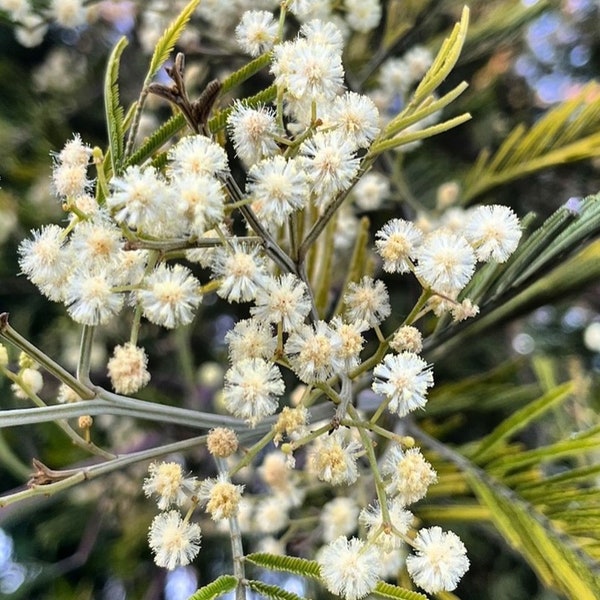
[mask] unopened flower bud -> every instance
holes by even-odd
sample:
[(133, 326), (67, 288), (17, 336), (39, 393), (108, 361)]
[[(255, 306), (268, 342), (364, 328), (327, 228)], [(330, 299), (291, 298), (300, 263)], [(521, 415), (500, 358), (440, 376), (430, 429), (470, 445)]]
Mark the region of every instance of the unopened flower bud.
[(401, 445), (405, 447), (406, 448), (411, 448), (415, 446), (415, 439), (411, 436), (403, 436), (400, 441)]
[(417, 328), (410, 326), (403, 326), (398, 329), (390, 342), (390, 347), (397, 352), (408, 352), (419, 353), (422, 349), (422, 336), (420, 332)]
[(84, 430), (88, 430), (92, 427), (93, 423), (93, 418), (89, 415), (83, 415), (78, 418), (78, 425), (80, 429)]
[(215, 428), (210, 431), (207, 438), (207, 448), (212, 455), (218, 458), (227, 458), (237, 451), (239, 443), (236, 433), (232, 429), (224, 428)]
[(113, 387), (116, 392), (122, 394), (133, 394), (146, 385), (150, 379), (150, 374), (147, 369), (147, 364), (148, 360), (144, 349), (136, 346), (129, 342), (115, 348), (114, 353), (108, 363), (108, 373)]

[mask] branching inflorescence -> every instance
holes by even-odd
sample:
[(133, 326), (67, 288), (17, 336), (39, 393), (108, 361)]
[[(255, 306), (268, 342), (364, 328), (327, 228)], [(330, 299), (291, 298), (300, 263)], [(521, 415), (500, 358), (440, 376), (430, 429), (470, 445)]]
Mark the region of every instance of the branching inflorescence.
[[(138, 336), (144, 320), (169, 330), (189, 325), (205, 297), (216, 294), (223, 302), (239, 304), (241, 317), (226, 335), (229, 360), (221, 396), (232, 426), (211, 428), (203, 439), (215, 461), (217, 476), (187, 475), (178, 462), (152, 462), (142, 488), (161, 510), (150, 525), (149, 542), (157, 565), (170, 569), (193, 562), (201, 551), (201, 512), (231, 533), (234, 584), (242, 598), (247, 584), (242, 535), (262, 551), (286, 553), (285, 545), (306, 517), (309, 531), (319, 524), (321, 534), (313, 538), (321, 581), (329, 591), (347, 600), (363, 598), (405, 564), (414, 584), (429, 593), (454, 590), (470, 564), (458, 535), (435, 526), (422, 528), (410, 508), (425, 497), (438, 475), (411, 437), (401, 435), (403, 418), (427, 409), (427, 395), (434, 383), (434, 368), (422, 355), (421, 319), (429, 313), (454, 322), (477, 316), (478, 305), (462, 293), (481, 264), (507, 262), (522, 236), (519, 220), (510, 208), (497, 205), (445, 212), (435, 218), (391, 218), (373, 233), (373, 247), (366, 247), (368, 222), (359, 223), (354, 212), (377, 210), (390, 192), (386, 178), (369, 170), (382, 152), (410, 151), (421, 139), (459, 124), (469, 115), (443, 122), (435, 90), (455, 63), (467, 28), (468, 10), (436, 59), (423, 47), (384, 63), (369, 94), (346, 89), (343, 64), (344, 32), (318, 10), (319, 2), (296, 0), (281, 3), (278, 22), (274, 12), (250, 10), (242, 14), (234, 34), (242, 51), (260, 60), (274, 85), (272, 97), (260, 102), (239, 98), (217, 112), (219, 84), (198, 104), (189, 99), (183, 83), (183, 57), (169, 71), (174, 85), (151, 84), (143, 90), (139, 105), (152, 92), (182, 111), (189, 128), (160, 143), (139, 164), (130, 158), (146, 154), (126, 141), (138, 119), (127, 119), (114, 108), (119, 97), (107, 99), (112, 145), (105, 153), (74, 135), (54, 159), (52, 187), (69, 218), (65, 225), (47, 225), (36, 230), (19, 246), (20, 271), (50, 300), (61, 304), (84, 332), (77, 380), (39, 355), (27, 360), (27, 346), (17, 372), (9, 372), (7, 356), (0, 361), (18, 396), (39, 401), (42, 365), (62, 380), (59, 401), (76, 402), (91, 398), (118, 406), (121, 398), (89, 381), (89, 345), (92, 331), (119, 319), (130, 323), (131, 337), (115, 347), (106, 369), (115, 394), (134, 395), (150, 382), (150, 364)], [(345, 27), (365, 32), (377, 26), (382, 13), (378, 2), (347, 2)], [(410, 280), (420, 292), (404, 315), (393, 309), (388, 289)], [(245, 467), (256, 468), (263, 491), (235, 482)], [(79, 422), (86, 436), (77, 442), (90, 448), (93, 424), (90, 417)], [(284, 38), (290, 15), (302, 23), (297, 36)], [(227, 114), (226, 127), (215, 126)], [(237, 436), (247, 444), (242, 453)]]

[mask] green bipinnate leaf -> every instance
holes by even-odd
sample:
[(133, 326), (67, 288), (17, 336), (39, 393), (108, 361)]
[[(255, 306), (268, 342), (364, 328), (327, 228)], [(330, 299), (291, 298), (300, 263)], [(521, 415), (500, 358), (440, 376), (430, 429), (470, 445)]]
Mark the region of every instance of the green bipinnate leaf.
[(234, 72), (223, 80), (221, 92), (223, 94), (238, 86), (245, 81), (266, 67), (271, 61), (271, 53), (265, 53), (246, 64), (241, 68)]
[(566, 458), (574, 458), (586, 455), (600, 447), (600, 425), (584, 431), (573, 434), (567, 438), (540, 448), (522, 451), (508, 457), (501, 457), (489, 463), (489, 468), (503, 472), (524, 468), (545, 461), (551, 461)]
[(410, 103), (416, 105), (421, 103), (435, 91), (447, 77), (457, 63), (464, 43), (467, 35), (467, 31), (469, 23), (470, 11), (466, 5), (462, 12), (460, 22), (457, 23), (449, 37), (445, 39), (440, 50), (437, 55), (432, 64), (417, 87), (414, 93)]
[(546, 251), (551, 249), (554, 239), (563, 231), (577, 218), (577, 214), (562, 205), (551, 215), (547, 218), (545, 222), (522, 242), (504, 266), (501, 274), (494, 287), (494, 296), (502, 293), (514, 284), (517, 278), (521, 276), (524, 270)]
[(600, 583), (595, 566), (568, 537), (564, 535), (547, 519), (530, 504), (522, 501), (516, 501), (512, 494), (510, 496), (470, 473), (468, 476), (471, 487), (481, 502), (489, 507), (493, 522), (509, 544), (521, 553), (546, 586), (557, 589), (570, 598), (580, 600), (597, 600), (600, 596)]
[(109, 59), (105, 76), (104, 87), (104, 101), (110, 153), (113, 174), (119, 174), (124, 150), (124, 111), (119, 98), (118, 75), (121, 55), (128, 43), (127, 38), (122, 37), (112, 51)]
[[(436, 508), (443, 506), (442, 497), (450, 498), (453, 506), (460, 506), (459, 497), (464, 497), (464, 509), (450, 516), (456, 521), (493, 523), (507, 543), (519, 552), (547, 587), (556, 589), (572, 600), (600, 598), (600, 511), (600, 487), (597, 482), (598, 467), (593, 463), (600, 439), (600, 424), (567, 436), (558, 435), (557, 440), (542, 447), (523, 449), (523, 445), (509, 439), (548, 415), (548, 411), (557, 411), (561, 402), (576, 395), (572, 382), (554, 387), (509, 416), (479, 443), (468, 443), (460, 454), (416, 428), (409, 431), (439, 456), (431, 458), (440, 475), (440, 485), (432, 487), (431, 492), (437, 503), (425, 508), (420, 518), (440, 520), (445, 512)], [(566, 464), (579, 464), (584, 466), (552, 476), (545, 475), (565, 468)], [(472, 491), (483, 510), (470, 511), (468, 504), (472, 502)], [(485, 464), (483, 469), (470, 460)]]
[(283, 589), (278, 586), (264, 583), (260, 581), (249, 580), (246, 585), (251, 589), (259, 593), (262, 597), (274, 600), (306, 600), (306, 599), (292, 592)]
[(274, 555), (266, 553), (254, 553), (246, 556), (247, 561), (263, 568), (274, 570), (283, 571), (305, 577), (314, 579), (320, 581), (320, 565), (315, 561), (294, 557)]
[(574, 213), (572, 219), (564, 229), (555, 235), (551, 243), (544, 251), (539, 253), (520, 273), (511, 284), (516, 287), (531, 279), (536, 273), (553, 266), (558, 262), (558, 258), (570, 252), (591, 236), (600, 232), (600, 193), (585, 198), (578, 207), (573, 209), (565, 208), (568, 212)]
[(144, 141), (140, 148), (133, 153), (126, 161), (126, 166), (141, 164), (156, 152), (185, 127), (186, 123), (184, 117), (180, 112), (172, 116), (149, 136)]
[(378, 598), (409, 600), (428, 600), (428, 597), (423, 594), (380, 581), (372, 593), (372, 595)]
[(538, 418), (549, 410), (567, 399), (571, 393), (573, 388), (573, 384), (569, 382), (554, 388), (537, 400), (529, 403), (524, 407), (514, 413), (495, 428), (491, 433), (481, 440), (472, 458), (480, 463), (494, 453), (494, 449), (501, 443), (525, 428), (534, 420)]
[(162, 34), (155, 47), (146, 77), (145, 84), (149, 83), (159, 70), (169, 56), (195, 10), (201, 0), (191, 0)]
[(463, 202), (467, 204), (472, 202), (476, 197), (495, 187), (540, 170), (569, 162), (595, 157), (600, 150), (600, 101), (597, 97), (598, 84), (592, 83), (585, 87), (579, 95), (562, 103), (555, 108), (549, 111), (530, 128), (520, 124), (513, 130), (493, 155), (488, 151), (483, 151), (466, 177), (463, 186)]
[(443, 43), (431, 66), (417, 87), (406, 107), (389, 123), (370, 149), (369, 154), (377, 155), (387, 150), (441, 133), (459, 125), (470, 119), (470, 115), (466, 113), (429, 127), (415, 131), (405, 131), (408, 127), (437, 112), (449, 104), (455, 99), (468, 87), (464, 81), (440, 98), (435, 98), (434, 93), (450, 73), (458, 60), (466, 36), (469, 20), (469, 9), (464, 7), (460, 22), (456, 24), (451, 34)]
[(197, 590), (188, 600), (212, 600), (226, 593), (234, 590), (238, 583), (237, 578), (231, 575), (222, 575), (211, 583)]

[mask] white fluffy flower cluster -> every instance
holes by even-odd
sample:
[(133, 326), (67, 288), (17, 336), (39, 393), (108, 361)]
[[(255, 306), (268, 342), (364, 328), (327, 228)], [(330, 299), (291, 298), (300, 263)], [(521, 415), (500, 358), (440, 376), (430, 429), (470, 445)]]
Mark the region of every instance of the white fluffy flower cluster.
[(453, 297), (467, 284), (474, 272), (477, 261), (486, 262), (494, 261), (500, 263), (505, 262), (516, 249), (522, 233), (518, 218), (510, 207), (499, 205), (478, 207), (462, 212), (456, 226), (450, 228), (445, 224), (427, 233), (414, 223), (401, 219), (392, 219), (377, 232), (376, 248), (383, 261), (383, 269), (388, 272), (404, 273), (412, 271), (432, 290)]
[[(191, 510), (182, 518), (179, 510), (171, 508), (187, 505), (193, 509), (200, 503), (205, 504), (206, 511), (214, 521), (221, 521), (235, 517), (239, 512), (244, 486), (232, 484), (224, 474), (216, 478), (210, 478), (199, 482), (193, 477), (184, 477), (181, 465), (174, 462), (152, 463), (149, 467), (149, 476), (144, 480), (143, 489), (147, 497), (158, 496), (157, 506), (162, 512), (155, 517), (149, 529), (149, 545), (154, 554), (155, 563), (170, 570), (189, 564), (198, 554), (200, 547), (201, 530), (199, 524), (189, 522)], [(222, 440), (225, 429), (216, 434)]]
[(19, 249), (21, 270), (49, 299), (66, 304), (71, 317), (78, 323), (91, 326), (105, 324), (119, 313), (127, 301), (141, 307), (142, 314), (150, 321), (167, 329), (190, 323), (202, 298), (199, 282), (185, 266), (160, 263), (148, 269), (149, 251), (126, 248), (122, 227), (128, 228), (138, 236), (155, 239), (184, 236), (194, 240), (223, 219), (225, 195), (218, 177), (228, 170), (227, 157), (221, 147), (204, 136), (192, 136), (184, 138), (170, 150), (167, 178), (152, 167), (129, 166), (123, 174), (111, 180), (111, 192), (104, 207), (86, 211), (87, 205), (80, 202), (91, 182), (85, 176), (91, 151), (75, 136), (59, 154), (55, 164), (53, 179), (57, 194), (65, 203), (74, 202), (78, 210), (67, 230), (53, 224), (33, 232), (33, 238), (23, 242)]
[(271, 69), (289, 117), (288, 129), (298, 132), (309, 131), (309, 126), (317, 130), (301, 144), (298, 154), (286, 156), (279, 147), (286, 133), (276, 121), (273, 111), (264, 106), (251, 107), (239, 102), (235, 104), (228, 120), (228, 129), (238, 156), (248, 168), (247, 195), (256, 213), (269, 229), (275, 230), (285, 223), (291, 214), (311, 205), (323, 210), (336, 195), (349, 189), (357, 174), (359, 165), (358, 150), (369, 146), (380, 131), (378, 109), (370, 98), (344, 89), (342, 58), (343, 35), (332, 22), (316, 19), (305, 22), (296, 40), (275, 43), (273, 24), (264, 11), (251, 11), (245, 15), (237, 29), (238, 39), (245, 50), (254, 54), (274, 43)]
[(157, 565), (172, 570), (179, 566), (189, 564), (199, 552), (200, 546), (201, 530), (199, 526), (181, 517), (179, 510), (171, 508), (172, 506), (181, 507), (188, 501), (196, 489), (197, 483), (195, 478), (184, 477), (181, 465), (173, 462), (152, 463), (149, 467), (149, 476), (144, 480), (143, 489), (147, 497), (154, 496), (158, 497), (157, 504), (161, 512), (153, 519), (149, 532), (149, 545), (154, 554), (154, 558)]
[[(346, 600), (360, 600), (374, 590), (385, 566), (380, 547), (372, 543), (354, 537), (350, 539), (340, 536), (322, 549), (318, 557), (321, 576), (328, 590)], [(406, 567), (415, 584), (431, 594), (454, 590), (462, 577), (468, 569), (469, 563), (464, 545), (454, 532), (443, 532), (439, 526), (426, 529), (421, 529), (413, 543), (416, 553), (407, 557)], [(369, 515), (367, 519), (376, 521), (377, 517)]]
[[(351, 371), (359, 365), (361, 352), (365, 342), (364, 332), (379, 323), (391, 313), (384, 283), (366, 278), (359, 284), (352, 284), (346, 301), (348, 308), (343, 316), (336, 316), (329, 321), (317, 320), (310, 324), (305, 323), (312, 309), (312, 301), (307, 285), (294, 274), (275, 276), (262, 273), (251, 280), (255, 283), (239, 289), (251, 289), (245, 299), (254, 296), (251, 317), (240, 321), (226, 335), (231, 365), (225, 376), (224, 403), (229, 412), (245, 419), (253, 425), (277, 410), (278, 402), (284, 391), (284, 383), (279, 369), (274, 361), (281, 356), (285, 357), (285, 363), (302, 382), (309, 384), (324, 382), (334, 375)], [(239, 258), (234, 262), (238, 267), (244, 263), (245, 258)], [(242, 277), (232, 279), (236, 285), (241, 285)]]
[[(377, 501), (361, 509), (353, 498), (340, 496), (329, 502), (323, 507), (320, 518), (322, 539), (326, 544), (317, 555), (322, 578), (329, 591), (346, 599), (357, 599), (367, 596), (380, 581), (398, 572), (407, 554), (406, 548), (412, 546), (416, 554), (406, 557), (406, 567), (415, 584), (430, 593), (454, 590), (469, 565), (464, 545), (453, 532), (444, 532), (438, 527), (420, 530), (413, 540), (415, 517), (406, 507), (422, 499), (427, 493), (428, 487), (437, 481), (437, 474), (418, 448), (405, 448), (394, 444), (384, 457), (381, 468), (387, 496), (385, 510)], [(357, 461), (361, 454), (362, 447), (339, 430), (315, 443), (308, 457), (308, 470), (317, 478), (332, 485), (350, 485), (356, 482), (359, 476)], [(356, 529), (358, 525), (362, 525), (364, 538), (348, 538)]]
[(446, 211), (438, 223), (417, 224), (403, 219), (396, 218), (389, 221), (376, 233), (376, 249), (383, 262), (383, 269), (390, 273), (404, 273), (413, 272), (423, 287), (434, 294), (427, 305), (438, 316), (449, 311), (456, 322), (476, 315), (479, 309), (467, 298), (458, 303), (457, 298), (473, 276), (478, 262), (505, 263), (517, 247), (522, 234), (519, 220), (511, 208), (501, 205), (477, 206), (467, 210), (452, 208)]

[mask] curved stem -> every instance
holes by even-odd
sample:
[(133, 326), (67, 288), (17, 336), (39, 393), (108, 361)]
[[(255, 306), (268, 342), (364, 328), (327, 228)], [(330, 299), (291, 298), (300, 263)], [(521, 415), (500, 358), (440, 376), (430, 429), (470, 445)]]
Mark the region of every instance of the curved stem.
[(125, 148), (124, 157), (125, 161), (131, 155), (133, 148), (134, 141), (138, 131), (142, 113), (142, 111), (149, 93), (147, 85), (150, 82), (146, 82), (136, 104), (131, 126), (129, 130), (128, 137)]
[[(391, 524), (386, 494), (383, 481), (380, 474), (372, 443), (365, 431), (364, 427), (359, 426), (357, 429), (369, 463), (375, 484), (377, 496), (382, 513), (382, 517), (383, 523)], [(354, 421), (360, 422), (362, 420), (353, 406), (348, 406), (348, 412)]]
[[(0, 428), (26, 425), (36, 423), (50, 422), (55, 420), (73, 418), (84, 415), (95, 415), (106, 414), (127, 416), (144, 420), (157, 421), (201, 429), (209, 429), (214, 427), (227, 426), (238, 432), (248, 432), (247, 439), (252, 439), (264, 434), (277, 421), (277, 415), (267, 418), (254, 429), (249, 431), (245, 421), (232, 417), (159, 404), (117, 395), (96, 386), (97, 397), (84, 402), (25, 409), (10, 409), (0, 411)], [(331, 405), (323, 403), (310, 409), (310, 417), (312, 421), (331, 418)]]
[(352, 381), (345, 373), (340, 376), (341, 380), (341, 389), (339, 393), (340, 402), (336, 410), (335, 417), (341, 421), (346, 415), (347, 410), (352, 400)]
[(95, 327), (93, 326), (84, 325), (82, 329), (79, 357), (76, 376), (78, 380), (86, 386), (91, 387), (92, 383), (89, 376), (90, 370), (91, 357), (93, 338)]
[(316, 439), (325, 433), (331, 432), (332, 424), (328, 423), (324, 425), (305, 436), (295, 441), (291, 442), (292, 452)]
[(141, 324), (142, 308), (141, 304), (137, 303), (135, 307), (134, 312), (131, 329), (130, 336), (130, 343), (136, 346), (139, 338), (139, 332)]
[[(30, 488), (0, 497), (0, 508), (19, 501), (36, 496), (50, 496), (70, 488), (81, 482), (97, 478), (136, 463), (154, 459), (174, 453), (197, 449), (199, 445), (206, 443), (207, 434), (176, 442), (117, 457), (102, 463), (89, 466), (60, 470), (53, 470), (48, 468), (36, 461), (36, 468), (45, 481), (53, 481), (53, 483), (37, 484), (32, 484)], [(245, 442), (252, 436), (253, 432), (248, 431), (239, 434), (240, 441)]]
[(38, 471), (42, 470), (45, 480), (57, 480), (52, 483), (40, 484), (33, 484), (28, 489), (1, 497), (0, 498), (0, 508), (21, 500), (39, 495), (50, 496), (70, 488), (83, 481), (90, 480), (136, 463), (166, 455), (170, 453), (195, 448), (206, 440), (206, 436), (204, 435), (185, 440), (115, 458), (103, 463), (86, 467), (61, 470), (52, 470), (45, 467), (40, 463), (36, 463)]
[(267, 445), (274, 439), (275, 431), (272, 429), (249, 449), (235, 467), (229, 470), (229, 476), (232, 476), (237, 473), (251, 462), (256, 455)]
[(282, 250), (273, 237), (262, 225), (250, 206), (243, 204), (243, 194), (234, 178), (229, 174), (222, 179), (234, 203), (242, 203), (238, 206), (240, 211), (253, 231), (260, 237), (264, 244), (265, 251), (284, 272), (290, 272), (298, 275), (296, 267), (288, 255)]
[(375, 425), (385, 410), (388, 406), (392, 398), (387, 398), (382, 401), (369, 421), (369, 425)]
[(70, 373), (22, 336), (9, 325), (8, 318), (9, 316), (7, 312), (0, 314), (0, 337), (2, 337), (31, 357), (46, 370), (74, 391), (83, 399), (91, 399), (95, 397), (94, 391), (80, 381)]
[(192, 395), (194, 393), (195, 383), (194, 359), (190, 343), (190, 328), (180, 327), (175, 330), (174, 335), (175, 345), (180, 372), (188, 394)]
[(288, 255), (284, 252), (271, 235), (262, 225), (252, 210), (249, 206), (240, 206), (239, 210), (255, 233), (262, 239), (266, 254), (285, 272), (293, 273), (300, 276), (295, 265)]

